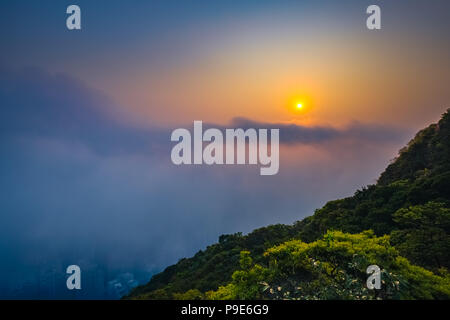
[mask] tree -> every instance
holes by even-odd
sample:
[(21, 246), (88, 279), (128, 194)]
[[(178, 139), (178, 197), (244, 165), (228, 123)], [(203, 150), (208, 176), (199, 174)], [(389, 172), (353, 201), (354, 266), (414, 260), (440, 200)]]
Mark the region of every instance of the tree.
[[(450, 299), (450, 278), (438, 276), (423, 268), (413, 265), (405, 258), (399, 255), (398, 251), (390, 245), (390, 236), (376, 237), (371, 230), (357, 234), (350, 234), (337, 231), (329, 231), (320, 239), (311, 243), (305, 243), (299, 240), (291, 240), (267, 250), (264, 255), (267, 260), (266, 266), (253, 264), (248, 251), (241, 252), (242, 270), (234, 272), (231, 283), (214, 292), (209, 292), (205, 297), (220, 299), (258, 299), (262, 298), (273, 299)], [(381, 268), (382, 286), (381, 290), (369, 290), (366, 286), (367, 275), (366, 270), (369, 265), (377, 265)]]
[(399, 225), (399, 230), (392, 232), (391, 237), (393, 243), (405, 257), (409, 258), (414, 263), (429, 266), (436, 270), (443, 267), (448, 268), (450, 265), (450, 238), (449, 234), (450, 228), (450, 209), (445, 207), (445, 204), (431, 201), (423, 205), (412, 206), (400, 209), (394, 213), (393, 218), (395, 222)]

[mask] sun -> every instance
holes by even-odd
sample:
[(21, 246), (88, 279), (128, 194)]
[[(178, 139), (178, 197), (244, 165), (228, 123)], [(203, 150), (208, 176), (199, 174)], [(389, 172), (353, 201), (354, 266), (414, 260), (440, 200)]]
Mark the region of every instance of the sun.
[(310, 114), (311, 111), (314, 106), (311, 96), (304, 93), (300, 94), (294, 94), (288, 97), (285, 101), (285, 107), (288, 112), (291, 116), (300, 117), (304, 119), (306, 115)]

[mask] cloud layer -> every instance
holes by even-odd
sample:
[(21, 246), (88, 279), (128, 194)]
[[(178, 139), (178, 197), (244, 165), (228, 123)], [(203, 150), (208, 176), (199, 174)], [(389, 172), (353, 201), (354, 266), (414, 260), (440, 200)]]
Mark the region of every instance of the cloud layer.
[[(217, 239), (220, 234), (249, 230), (272, 223), (289, 223), (308, 215), (327, 200), (350, 194), (356, 188), (373, 181), (399, 146), (396, 142), (404, 138), (402, 131), (372, 125), (352, 124), (344, 129), (263, 123), (237, 118), (230, 123), (230, 127), (279, 128), (282, 143), (280, 173), (272, 177), (260, 177), (255, 167), (241, 166), (174, 166), (170, 160), (170, 133), (173, 128), (153, 128), (134, 125), (132, 119), (105, 96), (66, 75), (53, 75), (37, 69), (29, 69), (18, 72), (0, 71), (0, 199), (1, 218), (0, 229), (0, 293), (5, 297), (24, 294), (25, 283), (31, 283), (35, 288), (43, 270), (62, 270), (65, 264), (79, 263), (86, 268), (93, 265), (100, 266), (111, 274), (127, 271), (133, 272), (158, 270), (182, 257), (190, 255)], [(37, 291), (27, 292), (29, 297), (36, 297)], [(220, 128), (224, 126), (208, 124)]]

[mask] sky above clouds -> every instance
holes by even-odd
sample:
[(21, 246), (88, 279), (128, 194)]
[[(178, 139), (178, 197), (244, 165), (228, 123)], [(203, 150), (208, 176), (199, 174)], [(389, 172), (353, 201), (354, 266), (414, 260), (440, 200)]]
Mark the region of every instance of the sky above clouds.
[[(0, 61), (9, 66), (37, 65), (51, 72), (66, 72), (103, 91), (125, 108), (128, 114), (153, 125), (174, 125), (197, 119), (225, 123), (238, 115), (260, 121), (345, 124), (351, 120), (422, 126), (440, 116), (450, 95), (445, 85), (450, 79), (448, 30), (450, 26), (447, 1), (378, 1), (382, 8), (382, 29), (374, 33), (365, 27), (366, 9), (370, 1), (244, 1), (237, 3), (225, 1), (127, 1), (78, 1), (82, 11), (82, 32), (72, 32), (65, 29), (66, 3), (60, 1), (34, 2), (18, 0), (6, 2), (1, 13), (1, 36), (6, 45), (0, 54)], [(308, 112), (296, 113), (289, 109), (295, 99), (308, 100)]]
[[(107, 266), (112, 271), (153, 272), (192, 254), (218, 239), (219, 234), (244, 232), (272, 223), (291, 223), (311, 214), (329, 200), (352, 195), (357, 188), (373, 183), (401, 147), (422, 127), (438, 119), (449, 104), (448, 84), (450, 80), (448, 1), (382, 1), (382, 30), (373, 33), (365, 28), (365, 8), (371, 3), (364, 1), (191, 1), (77, 1), (82, 11), (82, 31), (68, 31), (65, 27), (65, 1), (4, 1), (0, 6), (0, 177), (0, 287), (6, 297), (26, 280), (35, 285), (38, 270), (73, 261)], [(174, 166), (170, 160), (170, 132), (179, 127), (192, 128), (193, 120), (203, 120), (206, 126), (221, 128), (280, 128), (280, 172), (274, 176), (259, 176), (259, 166)], [(305, 104), (301, 111), (294, 108), (298, 102)]]

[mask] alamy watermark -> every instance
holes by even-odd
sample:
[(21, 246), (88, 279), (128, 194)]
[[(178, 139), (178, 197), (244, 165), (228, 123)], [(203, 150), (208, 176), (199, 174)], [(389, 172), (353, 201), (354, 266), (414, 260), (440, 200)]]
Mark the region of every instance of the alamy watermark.
[(367, 280), (366, 282), (367, 288), (371, 290), (376, 289), (381, 289), (381, 269), (376, 265), (371, 265), (366, 269), (366, 273), (370, 275)]
[(70, 275), (67, 279), (66, 282), (67, 289), (72, 290), (74, 289), (79, 290), (81, 289), (81, 270), (79, 266), (77, 265), (69, 265), (66, 270), (66, 273)]
[[(66, 26), (68, 30), (81, 30), (81, 8), (77, 5), (69, 5), (66, 10), (66, 14), (70, 14), (69, 15), (66, 20)], [(381, 8), (377, 5), (371, 5), (367, 7), (366, 12), (369, 16), (366, 21), (366, 25), (369, 30), (381, 30)]]
[(204, 164), (211, 165), (215, 164), (220, 165), (247, 164), (254, 165), (261, 164), (260, 175), (274, 175), (278, 173), (279, 169), (279, 129), (270, 129), (270, 143), (268, 139), (268, 129), (257, 129), (250, 128), (245, 130), (241, 128), (235, 129), (224, 129), (225, 133), (216, 128), (209, 128), (203, 132), (203, 125), (202, 121), (194, 121), (193, 136), (190, 131), (184, 128), (179, 128), (174, 130), (171, 135), (171, 141), (179, 142), (172, 148), (171, 155), (171, 160), (175, 165), (179, 165), (183, 164), (188, 165), (193, 164), (197, 165)]

